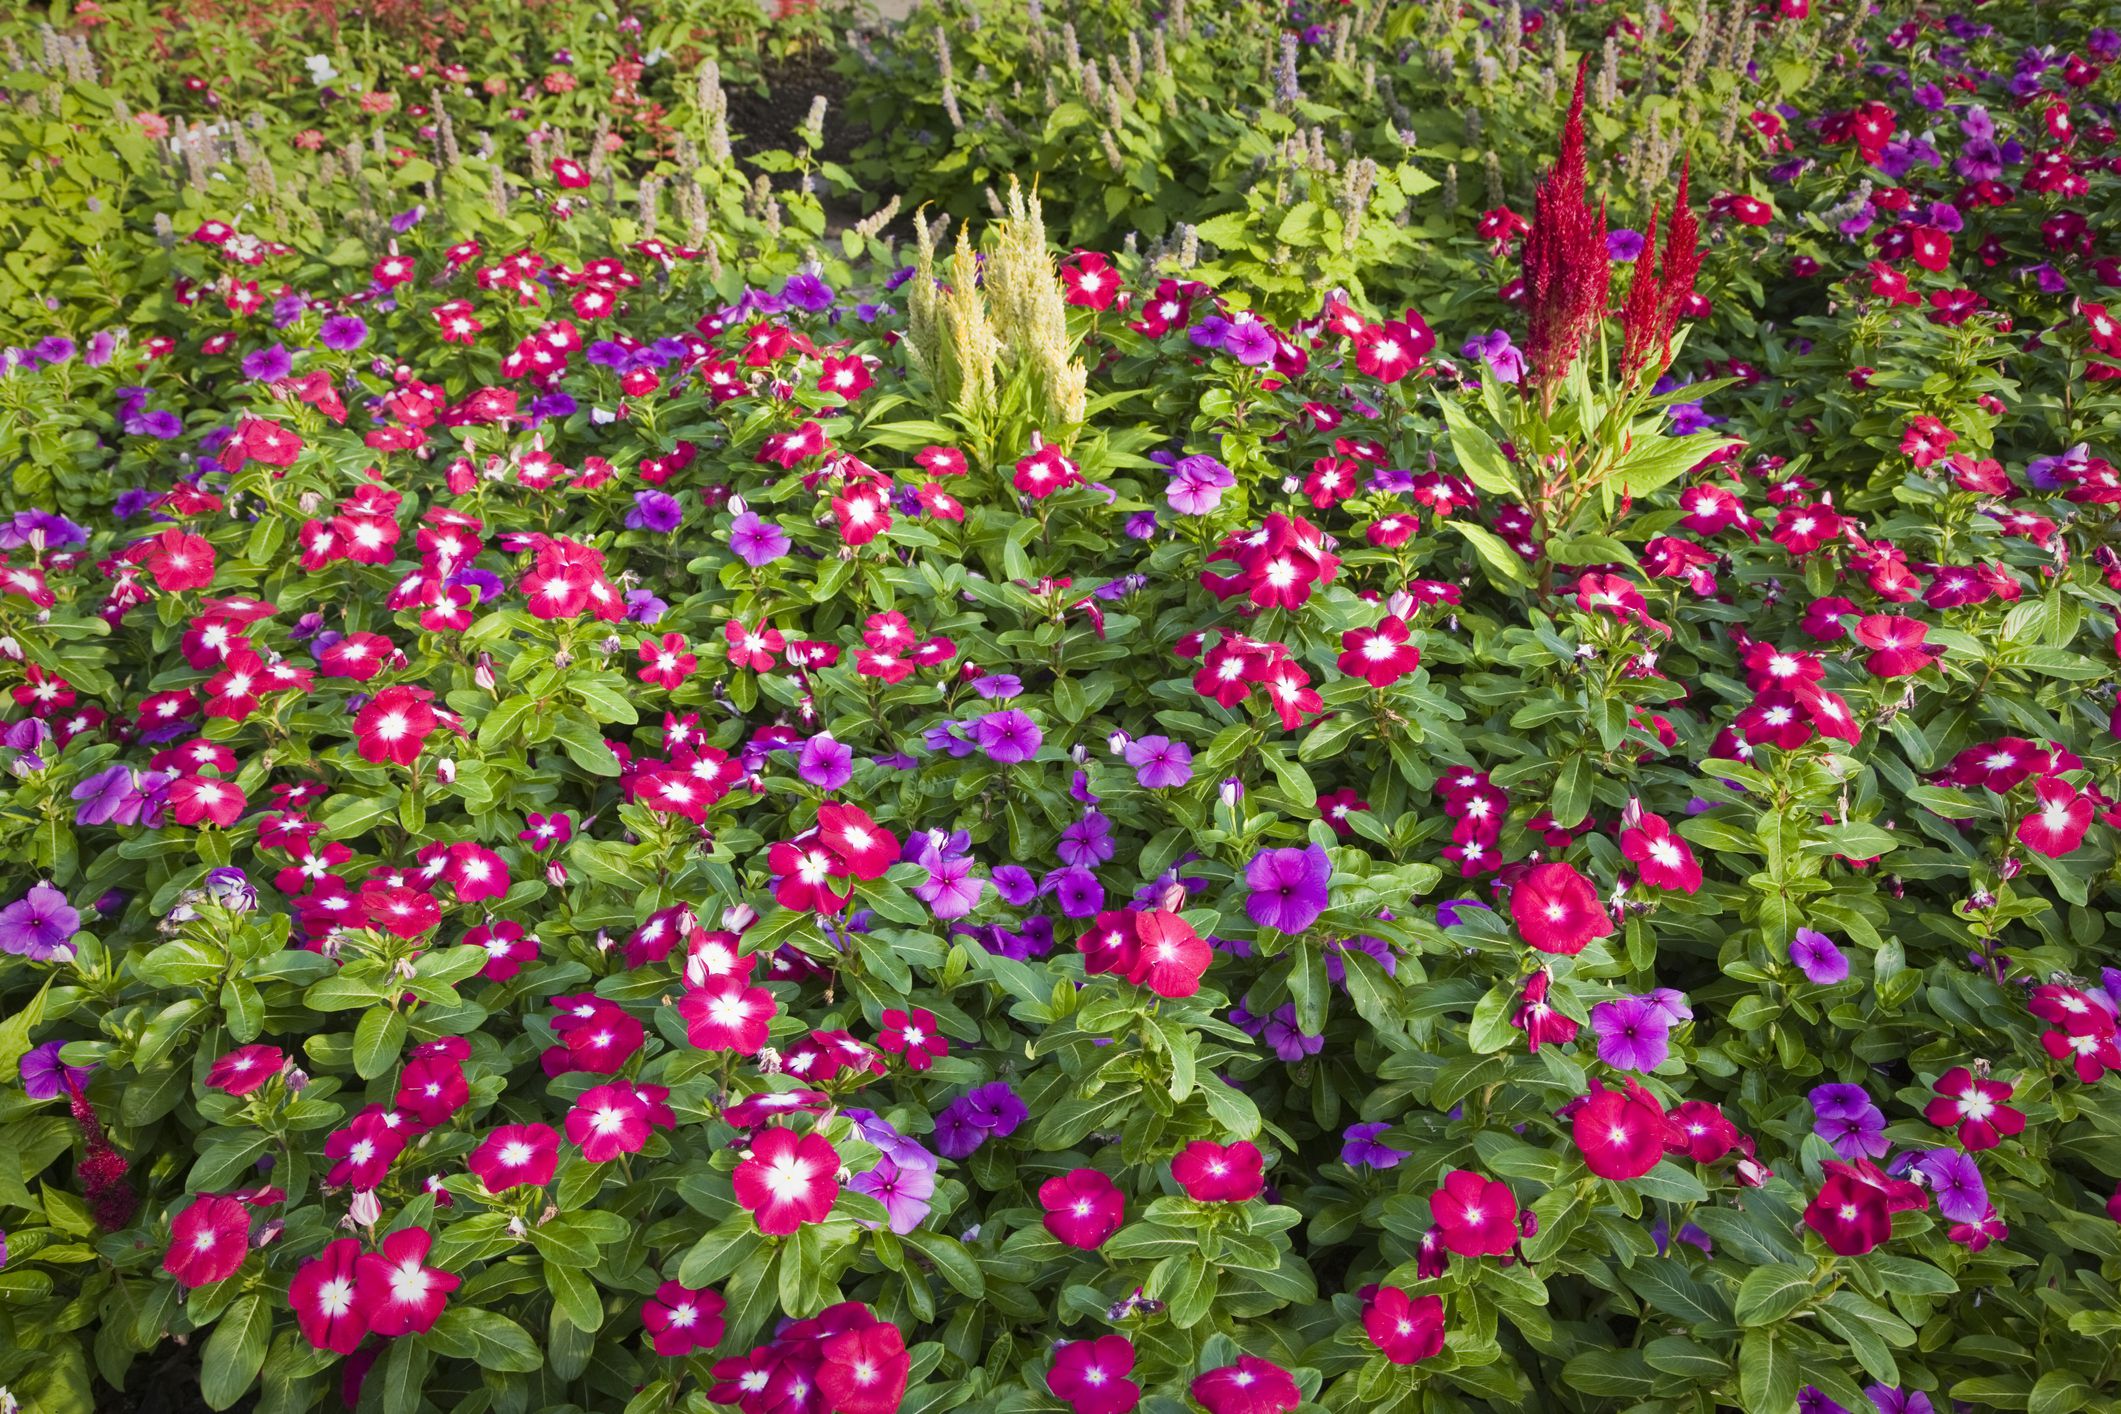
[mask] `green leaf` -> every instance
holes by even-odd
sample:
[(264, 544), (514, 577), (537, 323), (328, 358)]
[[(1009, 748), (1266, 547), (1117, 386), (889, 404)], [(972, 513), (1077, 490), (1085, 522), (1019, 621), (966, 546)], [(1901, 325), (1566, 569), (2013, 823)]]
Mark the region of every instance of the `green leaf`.
[(214, 1326), (202, 1352), (200, 1371), (200, 1394), (207, 1406), (215, 1410), (228, 1409), (249, 1390), (263, 1364), (270, 1341), (273, 1309), (262, 1294), (250, 1293), (235, 1299)]
[(2082, 1376), (2073, 1371), (2057, 1369), (2046, 1372), (2036, 1381), (2027, 1407), (2030, 1414), (2070, 1414), (2085, 1407), (2094, 1397), (2093, 1388)]
[(1508, 461), (1497, 442), (1484, 430), (1476, 426), (1453, 398), (1446, 396), (1438, 399), (1446, 426), (1453, 456), (1460, 470), (1484, 493), (1515, 499), (1520, 495), (1517, 480)]
[(373, 1079), (388, 1072), (397, 1062), (404, 1049), (409, 1023), (405, 1013), (381, 1007), (375, 1007), (364, 1013), (355, 1030), (353, 1055), (356, 1073), (364, 1079)]
[(1528, 588), (1533, 585), (1533, 576), (1522, 558), (1498, 536), (1485, 528), (1463, 520), (1453, 519), (1443, 523), (1467, 540), (1487, 567), (1503, 580)]
[(953, 1238), (919, 1229), (902, 1236), (905, 1245), (925, 1256), (952, 1287), (967, 1299), (978, 1300), (985, 1296), (986, 1284), (981, 1269), (964, 1245)]
[(1790, 1264), (1774, 1264), (1753, 1268), (1741, 1284), (1734, 1305), (1734, 1317), (1742, 1326), (1765, 1325), (1786, 1317), (1808, 1302), (1815, 1292), (1812, 1274), (1806, 1270)]
[(1739, 1357), (1739, 1379), (1743, 1408), (1750, 1414), (1787, 1414), (1795, 1408), (1800, 1381), (1799, 1361), (1793, 1335), (1786, 1326), (1772, 1325), (1747, 1329), (1742, 1339)]
[(522, 1326), (497, 1312), (476, 1305), (452, 1303), (438, 1320), (436, 1331), (446, 1330), (445, 1338), (454, 1338), (476, 1350), (475, 1362), (482, 1367), (494, 1371), (528, 1373), (542, 1369), (544, 1360), (531, 1336)]

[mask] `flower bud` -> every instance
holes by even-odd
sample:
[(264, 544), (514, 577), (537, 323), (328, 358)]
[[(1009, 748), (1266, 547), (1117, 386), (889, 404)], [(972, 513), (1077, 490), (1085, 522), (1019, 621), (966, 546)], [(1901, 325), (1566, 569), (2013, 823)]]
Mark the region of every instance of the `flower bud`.
[(235, 913), (249, 913), (257, 908), (258, 898), (254, 887), (240, 868), (230, 867), (219, 867), (209, 871), (205, 881), (207, 893), (214, 903)]
[(1239, 778), (1231, 777), (1223, 780), (1220, 787), (1220, 798), (1224, 807), (1233, 811), (1237, 809), (1244, 796), (1243, 782)]
[(545, 869), (545, 879), (549, 886), (556, 888), (564, 887), (568, 881), (568, 872), (564, 865), (557, 862), (550, 862)]
[(350, 1204), (348, 1218), (351, 1223), (363, 1227), (373, 1226), (381, 1218), (381, 1206), (377, 1193), (373, 1190), (364, 1190), (355, 1192)]

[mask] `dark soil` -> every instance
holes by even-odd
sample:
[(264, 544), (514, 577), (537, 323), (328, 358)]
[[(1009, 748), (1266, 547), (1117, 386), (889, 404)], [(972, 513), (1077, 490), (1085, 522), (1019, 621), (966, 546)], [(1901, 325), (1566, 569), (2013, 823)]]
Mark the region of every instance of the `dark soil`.
[[(166, 1344), (135, 1359), (127, 1375), (125, 1390), (114, 1389), (98, 1377), (95, 1382), (96, 1414), (212, 1414), (199, 1392), (199, 1353), (204, 1337), (204, 1332), (189, 1345)], [(233, 1405), (232, 1414), (250, 1414), (257, 1402), (254, 1392)]]
[(737, 153), (741, 156), (768, 149), (795, 149), (795, 133), (807, 117), (814, 97), (822, 95), (831, 101), (825, 126), (824, 159), (845, 164), (856, 144), (841, 101), (846, 81), (833, 68), (834, 53), (821, 49), (765, 64), (765, 91), (734, 84), (728, 85), (729, 121)]

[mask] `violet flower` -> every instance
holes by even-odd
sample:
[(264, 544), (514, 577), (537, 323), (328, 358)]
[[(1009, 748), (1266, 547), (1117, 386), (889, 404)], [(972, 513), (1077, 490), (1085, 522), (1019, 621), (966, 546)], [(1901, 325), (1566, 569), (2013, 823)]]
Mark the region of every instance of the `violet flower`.
[(97, 1066), (72, 1066), (59, 1059), (65, 1041), (56, 1039), (41, 1044), (24, 1053), (18, 1064), (19, 1075), (27, 1097), (34, 1101), (52, 1100), (77, 1090), (86, 1083)]
[(786, 555), (791, 547), (791, 539), (778, 524), (766, 521), (753, 512), (746, 511), (735, 517), (730, 530), (730, 545), (735, 554), (752, 568), (760, 568)]
[(1617, 1070), (1651, 1073), (1667, 1059), (1670, 1019), (1663, 1008), (1645, 997), (1623, 997), (1592, 1006), (1589, 1017), (1596, 1037), (1599, 1061)]
[(1043, 744), (1043, 732), (1027, 714), (1019, 710), (1010, 709), (985, 715), (973, 724), (977, 746), (992, 760), (1003, 765), (1018, 764), (1031, 760)]
[(1845, 981), (1851, 968), (1845, 956), (1834, 942), (1824, 934), (1808, 928), (1799, 928), (1789, 946), (1790, 961), (1815, 985), (1832, 985)]
[(1249, 890), (1245, 909), (1255, 924), (1287, 933), (1302, 933), (1323, 914), (1329, 902), (1329, 883), (1332, 871), (1331, 859), (1320, 845), (1312, 844), (1304, 848), (1280, 848), (1261, 851), (1246, 865), (1246, 880)]
[(65, 895), (46, 881), (39, 881), (20, 899), (0, 910), (0, 951), (27, 957), (38, 962), (49, 961), (62, 954), (71, 957), (70, 940), (80, 926), (80, 915), (68, 902)]
[(1192, 778), (1193, 753), (1189, 745), (1161, 735), (1150, 735), (1129, 742), (1123, 753), (1126, 764), (1136, 772), (1137, 782), (1144, 789), (1184, 788)]
[(1351, 1125), (1344, 1133), (1341, 1161), (1352, 1167), (1367, 1167), (1381, 1170), (1394, 1168), (1411, 1155), (1411, 1151), (1396, 1150), (1382, 1143), (1378, 1137), (1391, 1127), (1388, 1122), (1369, 1122)]
[(851, 780), (853, 752), (851, 747), (839, 742), (828, 734), (820, 734), (804, 741), (798, 757), (798, 774), (804, 782), (827, 791), (838, 791)]

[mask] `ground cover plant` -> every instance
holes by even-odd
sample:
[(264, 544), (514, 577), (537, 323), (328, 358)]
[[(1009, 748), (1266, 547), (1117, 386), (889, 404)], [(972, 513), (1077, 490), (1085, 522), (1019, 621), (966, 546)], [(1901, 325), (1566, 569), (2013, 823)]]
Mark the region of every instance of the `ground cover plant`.
[[(1633, 9), (978, 6), (954, 2), (899, 27), (807, 9), (772, 26), (733, 6), (233, 12), (80, 5), (2, 25), (9, 154), (0, 498), (0, 1407), (125, 1409), (174, 1379), (212, 1409), (1279, 1414), (1292, 1410), (2059, 1411), (2121, 1408), (2121, 972), (2113, 964), (2121, 763), (2115, 78), (2121, 40), (2094, 7)], [(744, 131), (740, 92), (829, 45), (847, 93), (783, 132)]]

